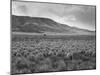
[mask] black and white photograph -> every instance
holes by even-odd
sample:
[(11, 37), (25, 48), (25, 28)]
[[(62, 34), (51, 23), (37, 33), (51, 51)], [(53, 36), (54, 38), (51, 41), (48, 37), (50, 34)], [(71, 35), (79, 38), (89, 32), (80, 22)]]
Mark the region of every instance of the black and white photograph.
[(86, 5), (76, 4), (58, 3), (48, 2), (28, 1), (12, 0), (11, 3), (11, 56), (11, 73), (12, 75), (21, 74), (30, 74), (41, 73), (60, 72), (77, 71), (84, 70), (95, 70), (96, 68), (96, 6), (94, 5)]

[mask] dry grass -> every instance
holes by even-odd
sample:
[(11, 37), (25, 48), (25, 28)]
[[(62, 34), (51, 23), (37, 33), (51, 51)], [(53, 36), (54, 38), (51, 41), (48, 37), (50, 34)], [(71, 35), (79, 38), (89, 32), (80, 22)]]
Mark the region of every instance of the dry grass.
[(95, 69), (96, 67), (96, 63), (95, 56), (96, 58), (95, 47), (95, 40), (77, 40), (69, 39), (71, 40), (63, 39), (33, 39), (23, 38), (23, 40), (17, 40), (20, 38), (16, 38), (18, 39), (12, 40), (12, 53), (11, 58), (12, 56), (11, 67), (12, 71), (11, 69), (12, 74), (16, 74), (29, 73), (46, 72), (64, 71), (75, 70), (80, 70)]

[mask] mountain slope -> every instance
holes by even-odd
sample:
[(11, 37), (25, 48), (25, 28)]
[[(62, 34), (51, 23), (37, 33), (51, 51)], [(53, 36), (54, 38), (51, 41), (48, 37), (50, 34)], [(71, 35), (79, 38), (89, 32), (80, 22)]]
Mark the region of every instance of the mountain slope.
[(80, 29), (75, 27), (70, 27), (70, 26), (58, 23), (48, 18), (34, 17), (22, 16), (18, 16), (12, 15), (12, 31), (15, 32), (25, 32), (40, 33), (48, 33), (46, 32), (53, 33), (57, 33), (72, 34), (81, 34), (79, 33), (84, 34), (94, 34), (95, 32), (84, 29)]

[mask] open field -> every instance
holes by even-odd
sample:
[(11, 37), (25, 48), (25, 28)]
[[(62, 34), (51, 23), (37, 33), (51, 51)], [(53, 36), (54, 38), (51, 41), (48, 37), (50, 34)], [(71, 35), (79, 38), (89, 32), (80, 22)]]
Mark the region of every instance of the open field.
[[(33, 33), (25, 33), (21, 32), (23, 33), (19, 32), (12, 32), (12, 40), (16, 41), (18, 39), (19, 40), (23, 40), (32, 39), (30, 40), (38, 38), (36, 39), (63, 39), (67, 40), (65, 39), (70, 40), (95, 40), (96, 36), (95, 38), (95, 34), (93, 35), (80, 35), (82, 34), (78, 35), (74, 34), (75, 35), (71, 34), (66, 34), (58, 33), (54, 34), (56, 33), (45, 34)], [(44, 35), (45, 35), (45, 36), (44, 37)]]
[(11, 61), (11, 73), (14, 74), (31, 73), (49, 72), (65, 71), (80, 70), (86, 70), (95, 69), (96, 67), (96, 49), (95, 36), (79, 35), (80, 36), (70, 35), (55, 35), (57, 36), (51, 35), (45, 35), (47, 36), (39, 35), (12, 35), (11, 55), (12, 60)]

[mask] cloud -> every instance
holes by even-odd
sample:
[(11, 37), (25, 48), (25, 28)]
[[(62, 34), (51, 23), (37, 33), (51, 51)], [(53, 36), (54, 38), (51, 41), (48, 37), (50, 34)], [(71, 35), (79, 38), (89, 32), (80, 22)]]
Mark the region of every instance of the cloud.
[(23, 2), (13, 1), (12, 4), (12, 14), (19, 15), (27, 16), (38, 17), (45, 17), (50, 18), (58, 22), (66, 24), (71, 24), (69, 25), (79, 27), (83, 28), (81, 27), (88, 29), (94, 30), (95, 28), (95, 13), (96, 15), (95, 11), (95, 7), (93, 6), (87, 6), (79, 5), (63, 4), (46, 3), (32, 2)]
[(19, 12), (20, 13), (27, 15), (29, 11), (28, 12), (28, 8), (24, 5), (20, 5), (22, 6), (18, 6), (17, 9)]
[(77, 18), (77, 20), (83, 23), (90, 24), (91, 25), (95, 25), (95, 8), (90, 6), (86, 6), (88, 7), (84, 6), (80, 8), (82, 9), (79, 11), (73, 11), (72, 14), (74, 14)]

